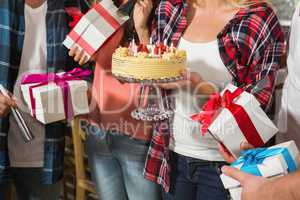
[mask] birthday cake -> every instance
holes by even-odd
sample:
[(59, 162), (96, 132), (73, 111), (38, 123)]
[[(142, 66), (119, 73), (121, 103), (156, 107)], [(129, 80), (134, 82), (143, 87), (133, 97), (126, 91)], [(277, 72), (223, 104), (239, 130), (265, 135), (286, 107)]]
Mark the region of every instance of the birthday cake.
[(137, 46), (133, 40), (128, 47), (120, 47), (114, 52), (112, 60), (112, 72), (115, 76), (125, 78), (137, 80), (173, 80), (180, 79), (182, 71), (187, 68), (186, 59), (186, 52), (178, 49), (172, 46), (167, 46), (166, 44), (146, 45), (148, 46), (143, 45)]

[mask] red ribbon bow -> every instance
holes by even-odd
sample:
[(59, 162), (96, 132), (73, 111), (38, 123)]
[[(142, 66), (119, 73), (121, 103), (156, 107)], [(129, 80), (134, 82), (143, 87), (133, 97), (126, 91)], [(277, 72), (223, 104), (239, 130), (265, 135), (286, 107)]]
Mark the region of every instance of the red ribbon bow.
[(71, 29), (75, 27), (80, 20), (84, 15), (80, 10), (79, 8), (75, 7), (67, 7), (69, 8), (65, 8), (65, 10), (70, 17), (72, 17), (73, 20), (69, 23), (69, 26)]
[(234, 103), (234, 100), (244, 92), (242, 89), (238, 88), (233, 92), (226, 90), (222, 96), (218, 93), (212, 95), (208, 101), (203, 107), (203, 111), (197, 114), (191, 116), (192, 120), (196, 121), (202, 124), (201, 131), (204, 136), (207, 131), (209, 127), (222, 109), (225, 108), (229, 110), (233, 115), (240, 129), (249, 143), (256, 147), (260, 147), (264, 145), (264, 143), (257, 130), (251, 120), (248, 114), (243, 107), (239, 105)]

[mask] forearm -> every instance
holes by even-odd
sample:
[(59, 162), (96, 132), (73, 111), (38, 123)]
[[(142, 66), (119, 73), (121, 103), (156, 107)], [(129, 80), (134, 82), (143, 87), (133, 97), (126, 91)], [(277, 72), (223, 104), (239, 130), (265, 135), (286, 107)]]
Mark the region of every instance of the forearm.
[(145, 45), (149, 44), (150, 36), (149, 30), (146, 28), (141, 29), (137, 30), (137, 34), (139, 38), (140, 43)]

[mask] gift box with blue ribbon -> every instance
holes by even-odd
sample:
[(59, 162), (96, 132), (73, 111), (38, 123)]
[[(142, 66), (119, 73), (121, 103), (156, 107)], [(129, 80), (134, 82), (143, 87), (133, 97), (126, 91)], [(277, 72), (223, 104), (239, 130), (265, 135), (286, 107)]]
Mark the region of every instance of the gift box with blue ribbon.
[[(298, 149), (294, 141), (290, 141), (278, 145), (267, 148), (260, 148), (244, 151), (239, 159), (232, 163), (231, 166), (237, 168), (246, 173), (254, 175), (268, 178), (286, 175), (288, 173), (296, 171), (298, 166), (296, 158), (299, 153)], [(240, 183), (234, 179), (223, 174), (222, 173), (221, 178), (225, 188), (229, 190), (234, 200), (236, 200), (238, 195), (236, 193), (241, 192)]]

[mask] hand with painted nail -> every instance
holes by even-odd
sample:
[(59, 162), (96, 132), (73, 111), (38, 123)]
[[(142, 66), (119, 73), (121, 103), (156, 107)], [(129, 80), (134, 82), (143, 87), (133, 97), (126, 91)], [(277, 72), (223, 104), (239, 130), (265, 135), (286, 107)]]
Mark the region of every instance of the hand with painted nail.
[(74, 61), (78, 62), (81, 66), (82, 65), (86, 64), (89, 60), (88, 56), (86, 55), (84, 51), (80, 49), (76, 46), (74, 46), (70, 49), (69, 54), (69, 56), (74, 57)]

